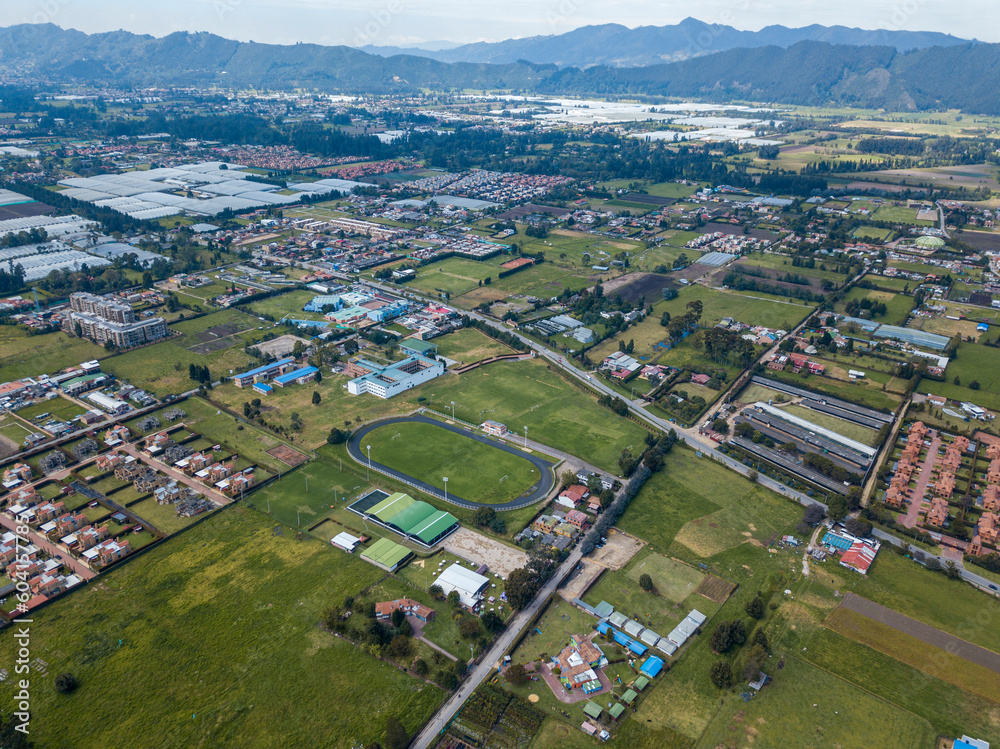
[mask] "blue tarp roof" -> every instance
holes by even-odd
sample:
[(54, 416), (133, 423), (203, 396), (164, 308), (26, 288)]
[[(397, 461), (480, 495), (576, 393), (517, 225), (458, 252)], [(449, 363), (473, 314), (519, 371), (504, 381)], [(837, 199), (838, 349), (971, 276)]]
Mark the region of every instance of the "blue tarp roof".
[(661, 659), (656, 656), (650, 656), (640, 669), (640, 672), (651, 677), (656, 677), (662, 670), (664, 663)]

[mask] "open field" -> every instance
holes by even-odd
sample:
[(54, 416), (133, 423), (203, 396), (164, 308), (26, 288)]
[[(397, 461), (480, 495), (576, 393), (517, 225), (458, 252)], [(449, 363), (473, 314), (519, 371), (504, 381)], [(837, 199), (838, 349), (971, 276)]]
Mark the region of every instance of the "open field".
[(902, 326), (913, 307), (914, 301), (912, 297), (901, 294), (896, 294), (886, 291), (879, 291), (855, 287), (851, 289), (835, 307), (835, 311), (844, 313), (847, 302), (867, 299), (877, 303), (886, 304), (886, 314), (873, 319), (878, 323)]
[(953, 736), (967, 734), (993, 741), (1000, 733), (1000, 708), (993, 702), (959, 688), (828, 629), (817, 629), (809, 639), (803, 658), (823, 669), (860, 687), (877, 693), (884, 699), (928, 720), (939, 734)]
[(690, 449), (675, 448), (666, 459), (666, 467), (647, 482), (618, 524), (624, 530), (639, 536), (661, 553), (673, 553), (679, 543), (699, 557), (708, 557), (744, 543), (759, 547), (784, 530), (796, 512), (778, 495), (752, 483), (705, 457), (700, 458)]
[(46, 373), (54, 373), (65, 368), (108, 355), (104, 349), (84, 339), (75, 338), (61, 332), (30, 336), (25, 331), (13, 326), (0, 326), (0, 382)]
[(376, 429), (365, 436), (366, 448), (369, 444), (371, 459), (444, 491), (445, 485), (442, 477), (448, 477), (447, 490), (454, 495), (475, 503), (503, 503), (516, 499), (541, 480), (537, 470), (530, 462), (514, 455), (431, 424), (421, 423), (395, 423)]
[(315, 291), (301, 290), (292, 290), (292, 291), (252, 303), (248, 308), (256, 314), (266, 314), (278, 320), (288, 315), (296, 319), (323, 320), (322, 314), (316, 313), (304, 312), (302, 308), (317, 295)]
[(492, 357), (513, 353), (512, 349), (488, 336), (474, 328), (464, 328), (433, 340), (438, 347), (439, 355), (466, 365)]
[[(411, 734), (438, 707), (443, 691), (412, 678), (318, 628), (322, 609), (383, 577), (381, 570), (310, 539), (296, 540), (290, 530), (276, 535), (270, 518), (238, 506), (227, 509), (193, 529), (44, 610), (32, 627), (33, 656), (46, 660), (51, 673), (73, 671), (81, 685), (70, 700), (39, 679), (32, 699), (32, 739), (46, 745), (124, 744), (170, 746), (245, 746), (248, 735), (261, 748), (314, 744), (318, 735), (336, 747), (384, 739), (384, 719), (372, 720), (372, 714), (397, 716)], [(9, 634), (0, 639), (0, 662), (12, 669), (16, 644)], [(7, 680), (0, 690), (11, 700), (16, 682)], [(330, 694), (337, 694), (338, 710), (329, 710)]]
[(858, 745), (858, 731), (863, 725), (864, 741), (880, 747), (906, 749), (933, 746), (936, 735), (926, 720), (884, 701), (877, 696), (795, 658), (786, 658), (784, 670), (774, 675), (774, 681), (746, 704), (734, 696), (727, 699), (699, 743), (700, 747), (734, 747), (753, 746), (845, 747)]
[(1000, 674), (983, 666), (944, 649), (935, 647), (909, 634), (841, 606), (834, 610), (824, 622), (825, 626), (838, 633), (942, 680), (997, 703), (1000, 693)]
[(878, 410), (893, 411), (901, 404), (902, 397), (881, 391), (881, 385), (871, 380), (859, 380), (855, 381), (841, 380), (828, 376), (795, 374), (789, 370), (784, 371), (768, 371), (768, 377), (808, 390), (830, 395)]
[(309, 526), (338, 506), (345, 506), (347, 498), (356, 499), (369, 485), (350, 473), (341, 472), (336, 461), (314, 460), (285, 475), (278, 481), (254, 493), (247, 501), (262, 512), (270, 511), (271, 515), (282, 522), (294, 527), (301, 521), (302, 527)]

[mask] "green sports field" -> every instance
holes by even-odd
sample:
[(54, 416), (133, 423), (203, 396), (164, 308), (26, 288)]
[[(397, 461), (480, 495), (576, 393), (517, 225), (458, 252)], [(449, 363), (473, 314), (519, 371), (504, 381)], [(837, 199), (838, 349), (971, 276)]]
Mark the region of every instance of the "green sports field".
[(365, 435), (363, 448), (371, 447), (370, 454), (373, 461), (381, 463), (444, 491), (443, 477), (448, 477), (447, 488), (450, 493), (472, 502), (497, 504), (515, 500), (542, 479), (535, 467), (527, 460), (432, 424), (409, 422), (402, 422), (381, 427)]

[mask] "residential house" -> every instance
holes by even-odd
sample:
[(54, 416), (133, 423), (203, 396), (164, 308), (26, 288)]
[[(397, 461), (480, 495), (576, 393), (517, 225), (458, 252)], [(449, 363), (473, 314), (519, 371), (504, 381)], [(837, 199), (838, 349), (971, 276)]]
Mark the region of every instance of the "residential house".
[(584, 513), (577, 510), (570, 510), (566, 516), (566, 522), (581, 530), (585, 530), (589, 525), (589, 516)]
[(927, 515), (927, 523), (934, 526), (939, 527), (943, 526), (948, 519), (949, 515), (948, 504), (946, 500), (939, 498), (932, 499), (931, 507)]
[(59, 516), (65, 513), (65, 507), (63, 502), (53, 502), (49, 501), (35, 507), (35, 523), (44, 523), (54, 519)]
[(99, 470), (105, 472), (110, 471), (122, 464), (128, 459), (135, 460), (132, 457), (120, 452), (116, 451), (99, 456), (96, 460), (96, 464)]
[(107, 446), (112, 447), (128, 442), (131, 438), (131, 432), (127, 427), (122, 424), (118, 424), (107, 430), (104, 435), (104, 441)]
[(5, 487), (14, 486), (22, 482), (30, 481), (32, 473), (29, 465), (19, 462), (11, 466), (3, 472), (3, 484)]
[(59, 536), (67, 535), (78, 530), (86, 525), (86, 518), (83, 513), (75, 512), (77, 513), (70, 512), (59, 517), (55, 520), (56, 526), (56, 531)]
[(1000, 534), (1000, 516), (992, 512), (985, 512), (980, 518), (977, 527), (977, 534), (981, 539), (984, 544), (995, 546), (997, 542), (998, 534)]
[(397, 610), (401, 610), (405, 616), (415, 618), (423, 622), (427, 622), (432, 620), (436, 614), (435, 610), (423, 605), (418, 602), (408, 598), (403, 598), (392, 601), (376, 603), (376, 620), (383, 621), (390, 619), (393, 612)]
[(106, 566), (127, 556), (131, 551), (130, 544), (127, 539), (119, 540), (113, 539), (109, 539), (102, 542), (90, 551), (96, 552), (96, 561), (102, 566)]
[(560, 493), (556, 501), (561, 505), (573, 509), (579, 506), (583, 500), (591, 495), (587, 487), (575, 483)]
[(996, 485), (989, 485), (986, 489), (983, 495), (983, 501), (984, 507), (987, 511), (994, 512), (1000, 511), (1000, 488)]
[(88, 526), (75, 533), (77, 544), (77, 551), (84, 551), (92, 548), (109, 537), (108, 527), (104, 526)]

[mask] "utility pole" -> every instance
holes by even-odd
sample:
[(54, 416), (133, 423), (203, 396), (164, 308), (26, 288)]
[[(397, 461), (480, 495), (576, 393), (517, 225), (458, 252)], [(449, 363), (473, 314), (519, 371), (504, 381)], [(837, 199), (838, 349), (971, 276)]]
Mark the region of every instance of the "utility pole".
[(368, 460), (368, 465), (367, 480), (370, 484), (370, 479), (371, 461), (370, 452), (371, 446), (367, 444)]
[(447, 488), (448, 477), (443, 477), (444, 487), (445, 500), (447, 503), (448, 499)]
[(455, 419), (455, 402), (451, 400), (452, 412), (452, 416), (454, 422)]
[(524, 425), (524, 446), (527, 450), (527, 439), (528, 427)]

